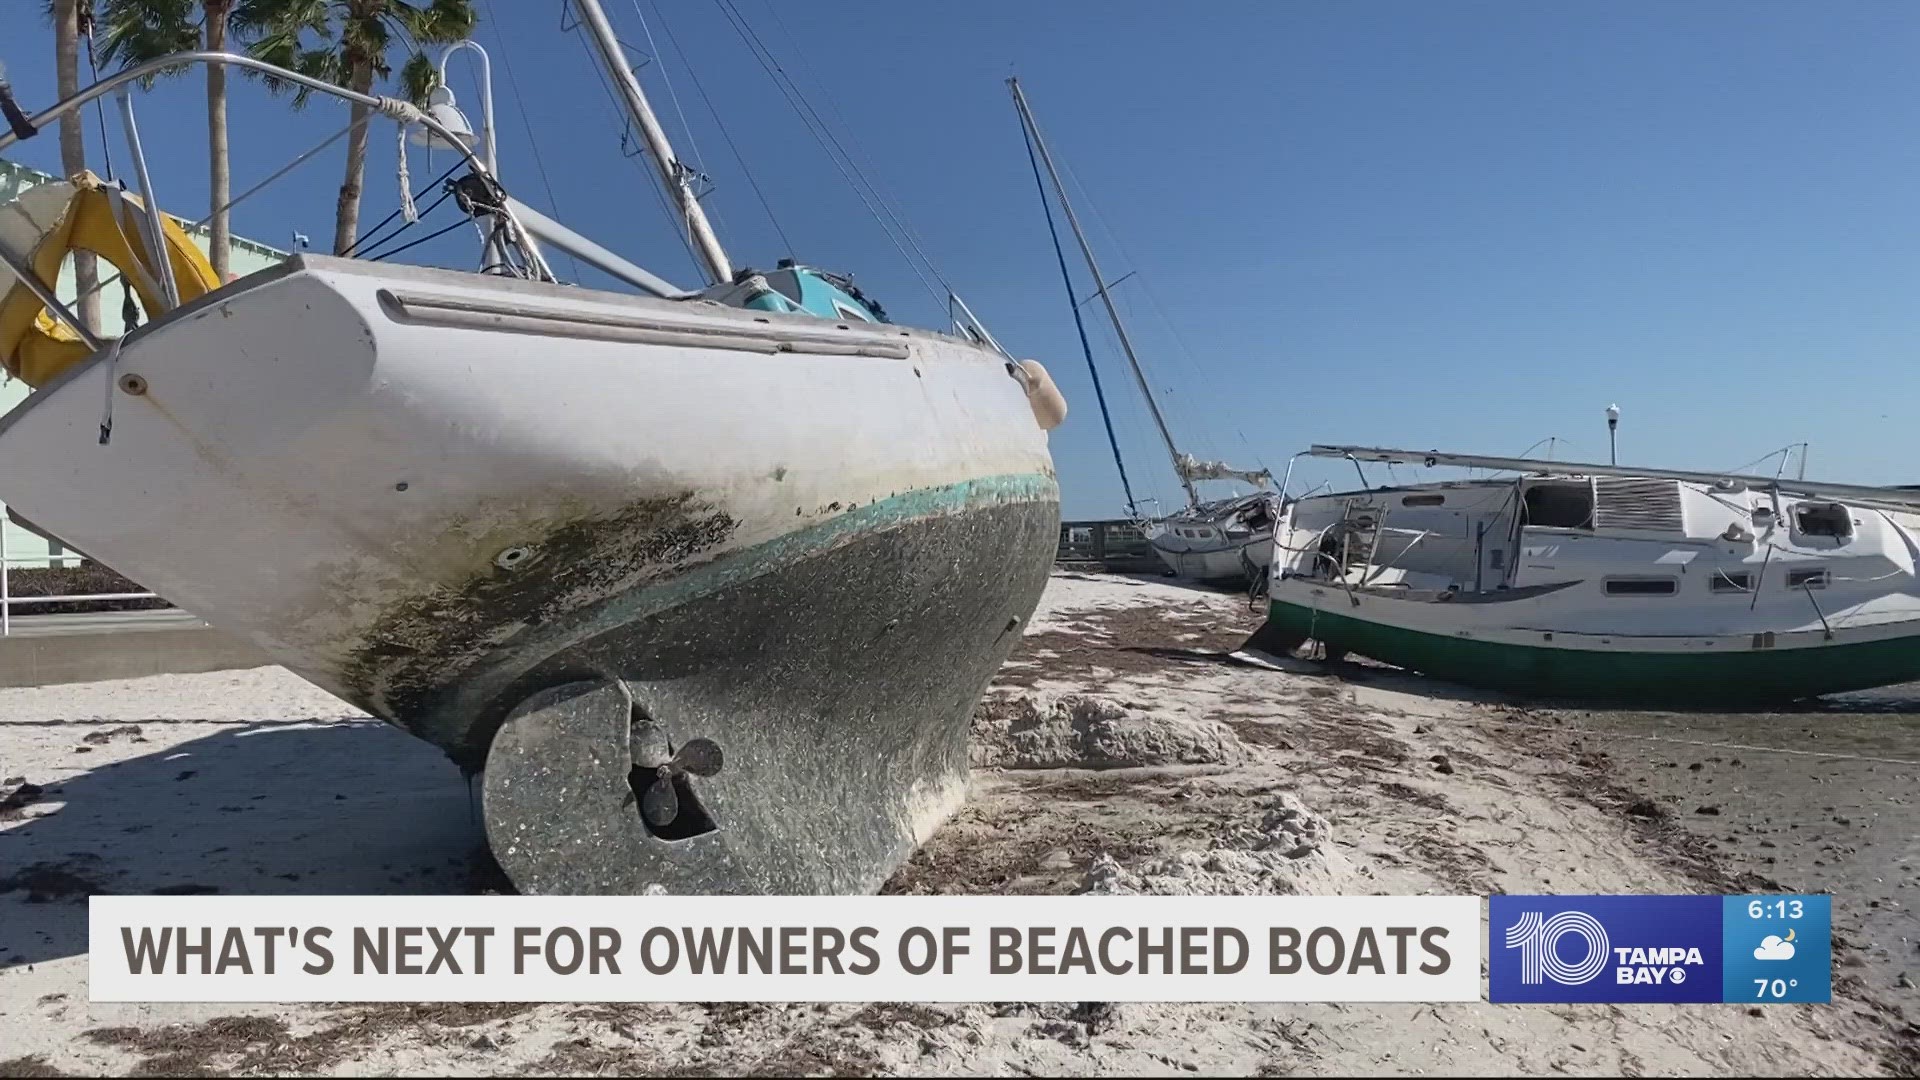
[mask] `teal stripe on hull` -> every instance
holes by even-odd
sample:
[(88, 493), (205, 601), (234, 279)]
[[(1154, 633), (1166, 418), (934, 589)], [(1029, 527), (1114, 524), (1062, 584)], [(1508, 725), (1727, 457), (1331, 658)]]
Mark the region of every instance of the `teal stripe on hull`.
[(1469, 685), (1551, 697), (1671, 705), (1765, 704), (1920, 680), (1920, 636), (1784, 649), (1751, 649), (1714, 653), (1682, 653), (1584, 650), (1540, 647), (1447, 636), (1383, 624), (1276, 600), (1269, 606), (1272, 629), (1291, 637), (1311, 638), (1340, 649), (1439, 678)]
[[(364, 709), (389, 719), (413, 721), (405, 726), (419, 736), (442, 745), (465, 738), (461, 733), (508, 684), (550, 657), (607, 632), (733, 588), (871, 535), (940, 517), (965, 517), (1009, 505), (1047, 506), (1052, 518), (1047, 542), (1024, 552), (1010, 548), (1005, 538), (988, 529), (973, 540), (983, 549), (998, 550), (1009, 568), (1017, 568), (1023, 558), (1040, 559), (1051, 555), (1057, 535), (1059, 490), (1056, 478), (1038, 472), (987, 476), (956, 483), (907, 491), (691, 568), (668, 581), (610, 596), (541, 626), (523, 630), (463, 669), (449, 669), (434, 690), (435, 700), (407, 710), (373, 708), (371, 694), (343, 695)], [(876, 567), (875, 573), (899, 573), (899, 568)]]
[(619, 612), (619, 617), (630, 618), (646, 610), (659, 610), (754, 577), (774, 567), (850, 541), (871, 531), (898, 526), (930, 516), (953, 514), (1004, 503), (1059, 502), (1059, 488), (1055, 478), (1041, 474), (1002, 474), (936, 487), (914, 490), (847, 511), (821, 524), (801, 529), (743, 551), (733, 552), (708, 565), (691, 570), (668, 583), (636, 592), (634, 599), (637, 610)]

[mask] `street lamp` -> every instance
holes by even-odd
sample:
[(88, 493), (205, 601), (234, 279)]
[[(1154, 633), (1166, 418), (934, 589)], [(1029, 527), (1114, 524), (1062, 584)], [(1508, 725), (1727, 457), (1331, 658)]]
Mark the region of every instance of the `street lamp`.
[[(447, 79), (447, 68), (452, 55), (460, 49), (470, 48), (480, 56), (482, 98), (481, 159), (488, 175), (498, 177), (490, 56), (478, 42), (469, 39), (454, 43), (443, 52), (437, 68), (437, 80), (428, 97), (427, 114), (467, 147), (472, 148), (476, 141), (470, 122), (459, 109)], [(506, 255), (495, 239), (494, 230), (489, 230), (484, 244), (483, 269), (502, 265)], [(418, 146), (453, 148), (432, 129), (421, 126), (410, 137)]]
[(1609, 431), (1610, 464), (1617, 465), (1617, 444), (1616, 437), (1620, 414), (1620, 410), (1617, 404), (1610, 404), (1606, 410), (1606, 414)]
[[(493, 175), (498, 173), (490, 62), (490, 57), (478, 42), (466, 40), (451, 45), (442, 55), (438, 67), (436, 84), (429, 95), (427, 113), (469, 147), (476, 142), (470, 123), (457, 107), (454, 95), (447, 81), (447, 67), (453, 52), (469, 47), (480, 56), (482, 97), (481, 158), (488, 172)], [(413, 132), (412, 139), (416, 145), (450, 148), (446, 142), (430, 129), (422, 127)]]

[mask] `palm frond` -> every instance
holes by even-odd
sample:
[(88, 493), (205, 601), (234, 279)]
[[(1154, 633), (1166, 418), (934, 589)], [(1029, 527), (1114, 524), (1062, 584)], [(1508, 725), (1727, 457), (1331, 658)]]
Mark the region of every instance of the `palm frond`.
[[(338, 53), (326, 47), (303, 47), (299, 33), (297, 29), (276, 31), (255, 37), (248, 45), (247, 52), (256, 58), (310, 77), (338, 84), (343, 80)], [(268, 74), (249, 71), (249, 75), (256, 78), (275, 94), (293, 92), (292, 104), (295, 109), (303, 108), (313, 92), (308, 88)]]
[[(407, 57), (398, 77), (405, 93), (420, 101), (430, 87), (431, 65), (425, 54), (426, 45), (449, 43), (470, 37), (477, 18), (472, 0), (387, 0), (373, 5), (352, 0), (236, 0), (230, 22), (237, 38), (247, 43), (247, 52), (265, 61), (344, 86), (350, 85), (357, 65), (377, 82), (394, 78), (392, 59), (397, 52)], [(294, 88), (296, 106), (303, 104), (308, 93), (266, 76), (256, 76), (278, 93)], [(160, 4), (190, 4), (190, 0), (107, 0), (111, 3)]]
[(331, 0), (237, 0), (230, 22), (235, 30), (248, 37), (270, 32), (294, 32), (305, 31), (320, 35), (328, 34)]
[(416, 51), (410, 54), (402, 69), (400, 81), (405, 98), (417, 106), (425, 109), (428, 97), (438, 80), (437, 68), (424, 53)]
[[(201, 41), (199, 21), (195, 16), (196, 6), (193, 0), (105, 0), (97, 14), (97, 25), (103, 29), (98, 50), (99, 59), (105, 64), (126, 68), (176, 53), (197, 49)], [(181, 74), (185, 67), (172, 67), (158, 73), (164, 75)], [(150, 88), (156, 78), (142, 79), (142, 85)]]
[(393, 14), (406, 28), (411, 36), (420, 44), (448, 44), (471, 37), (478, 21), (478, 16), (472, 0), (433, 0), (425, 5), (404, 0), (393, 0)]

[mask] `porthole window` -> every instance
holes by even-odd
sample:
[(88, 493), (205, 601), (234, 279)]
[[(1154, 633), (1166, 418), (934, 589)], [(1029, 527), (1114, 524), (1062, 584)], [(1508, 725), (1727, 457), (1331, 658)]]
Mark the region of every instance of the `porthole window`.
[(1604, 593), (1609, 596), (1651, 596), (1676, 594), (1678, 585), (1677, 579), (1670, 577), (1618, 577), (1605, 579), (1603, 583)]
[(1710, 588), (1713, 593), (1749, 593), (1754, 590), (1752, 572), (1742, 570), (1738, 571), (1716, 570), (1710, 575)]
[(843, 317), (864, 322), (872, 321), (867, 315), (836, 299), (834, 303), (835, 310)]
[(1804, 569), (1802, 570), (1789, 570), (1787, 577), (1787, 586), (1790, 590), (1813, 589), (1824, 589), (1829, 585), (1830, 573), (1827, 569)]

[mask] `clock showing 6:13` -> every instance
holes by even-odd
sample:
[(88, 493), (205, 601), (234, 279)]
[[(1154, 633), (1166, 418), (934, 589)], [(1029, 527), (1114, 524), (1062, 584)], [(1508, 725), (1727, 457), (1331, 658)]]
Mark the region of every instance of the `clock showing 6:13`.
[(1801, 897), (1783, 897), (1770, 900), (1759, 898), (1751, 899), (1747, 905), (1747, 914), (1750, 919), (1802, 919), (1805, 914), (1805, 900)]

